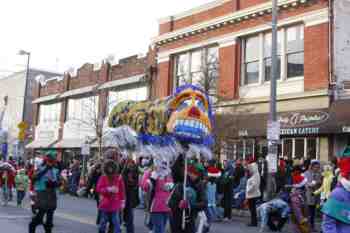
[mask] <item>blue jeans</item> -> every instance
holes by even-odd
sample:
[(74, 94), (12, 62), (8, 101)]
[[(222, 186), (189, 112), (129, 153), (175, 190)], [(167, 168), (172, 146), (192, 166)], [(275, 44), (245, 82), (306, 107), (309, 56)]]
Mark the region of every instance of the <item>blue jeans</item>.
[(165, 233), (166, 231), (166, 226), (168, 218), (169, 218), (168, 213), (151, 213), (151, 220), (153, 228), (153, 233)]
[(25, 191), (17, 191), (17, 205), (20, 206), (21, 205), (23, 200), (25, 196)]
[(125, 208), (123, 212), (123, 218), (127, 233), (135, 233), (134, 226), (134, 209), (132, 208)]
[(215, 206), (211, 206), (207, 208), (207, 212), (208, 222), (213, 223), (211, 222), (217, 221), (220, 217), (220, 215), (218, 211), (217, 212), (217, 207)]
[(105, 233), (106, 231), (107, 223), (109, 222), (114, 228), (114, 232), (112, 233), (121, 233), (120, 222), (119, 213), (115, 212), (105, 212), (101, 210), (100, 213), (100, 218), (99, 233)]
[(142, 208), (144, 208), (145, 204), (144, 206), (145, 202), (144, 204), (144, 193), (141, 187), (139, 187), (139, 193), (138, 191), (139, 196), (139, 200), (140, 202), (139, 206)]

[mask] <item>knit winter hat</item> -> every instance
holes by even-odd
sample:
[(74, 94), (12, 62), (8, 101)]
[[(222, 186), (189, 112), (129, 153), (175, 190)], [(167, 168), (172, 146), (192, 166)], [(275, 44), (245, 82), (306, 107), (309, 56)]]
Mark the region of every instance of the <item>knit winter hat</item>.
[(207, 172), (208, 170), (208, 177), (212, 177), (217, 178), (221, 176), (221, 172), (218, 168), (214, 167), (208, 167)]
[(300, 167), (296, 167), (293, 172), (292, 175), (292, 177), (293, 187), (297, 188), (301, 188), (306, 184), (307, 180), (301, 172), (299, 168)]
[(193, 174), (199, 176), (201, 176), (201, 172), (197, 169), (195, 165), (189, 165), (187, 169), (187, 170), (189, 174)]

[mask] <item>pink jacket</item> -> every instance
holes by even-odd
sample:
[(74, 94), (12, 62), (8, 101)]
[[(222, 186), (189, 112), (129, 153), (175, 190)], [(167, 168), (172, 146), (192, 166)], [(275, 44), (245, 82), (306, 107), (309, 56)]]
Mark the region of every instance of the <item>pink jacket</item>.
[[(121, 176), (117, 175), (114, 175), (112, 183), (108, 180), (107, 176), (102, 176), (100, 177), (97, 185), (96, 190), (100, 195), (100, 200), (99, 209), (106, 212), (112, 212), (119, 211), (124, 208), (125, 204), (125, 189), (124, 182)], [(117, 188), (117, 192), (113, 193), (108, 191), (108, 188), (114, 186)]]
[[(168, 176), (164, 178), (159, 178), (156, 180), (155, 191), (152, 203), (151, 205), (150, 212), (159, 213), (169, 212), (171, 211), (167, 204), (169, 198), (172, 191), (166, 190), (165, 185), (168, 183), (172, 183), (173, 179), (169, 176)], [(151, 172), (148, 172), (144, 174), (143, 179), (141, 183), (142, 189), (146, 192), (151, 192), (154, 187), (152, 187), (152, 183), (150, 179), (151, 175)]]

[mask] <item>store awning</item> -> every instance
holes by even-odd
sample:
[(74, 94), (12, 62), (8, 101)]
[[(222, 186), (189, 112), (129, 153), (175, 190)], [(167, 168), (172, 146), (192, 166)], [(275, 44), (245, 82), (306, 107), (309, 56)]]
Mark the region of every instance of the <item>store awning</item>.
[[(329, 109), (303, 110), (305, 111), (286, 112), (278, 113), (278, 119), (281, 124), (280, 132), (282, 136), (305, 136), (310, 135), (333, 134), (350, 133), (350, 100), (345, 100), (343, 101), (337, 101), (332, 104)], [(266, 137), (267, 131), (267, 123), (269, 118), (269, 114), (241, 114), (243, 115), (235, 114), (222, 114), (216, 116), (214, 129), (214, 133), (220, 136), (232, 138), (249, 137)]]
[(84, 139), (62, 139), (54, 145), (51, 147), (56, 148), (60, 148), (64, 149), (73, 148), (81, 148), (84, 142)]
[(38, 104), (39, 103), (51, 101), (56, 99), (57, 97), (58, 99), (59, 94), (52, 94), (54, 95), (50, 95), (42, 97), (36, 99), (31, 103), (36, 104)]
[(67, 91), (60, 95), (60, 98), (70, 97), (73, 96), (89, 93), (95, 91), (98, 85), (97, 84), (95, 85), (89, 86), (81, 88), (75, 89), (74, 89)]
[(51, 146), (56, 142), (53, 140), (43, 140), (37, 139), (39, 140), (34, 140), (34, 141), (30, 143), (25, 146), (27, 150), (28, 149), (34, 149), (47, 148), (51, 148)]
[(126, 78), (121, 79), (108, 82), (105, 83), (101, 85), (98, 89), (105, 89), (117, 87), (125, 85), (137, 83), (144, 82), (145, 80), (146, 75), (144, 74), (140, 74), (142, 75), (138, 75)]

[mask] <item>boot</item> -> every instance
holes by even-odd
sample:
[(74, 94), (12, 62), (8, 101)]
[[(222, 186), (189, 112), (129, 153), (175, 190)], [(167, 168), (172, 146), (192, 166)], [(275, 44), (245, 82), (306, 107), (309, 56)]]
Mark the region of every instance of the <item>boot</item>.
[(287, 222), (288, 218), (281, 218), (277, 226), (277, 231), (282, 232), (282, 229), (286, 222)]
[(52, 233), (52, 227), (50, 226), (44, 225), (45, 233)]
[(29, 225), (29, 233), (35, 233), (35, 228), (36, 228), (31, 222)]

